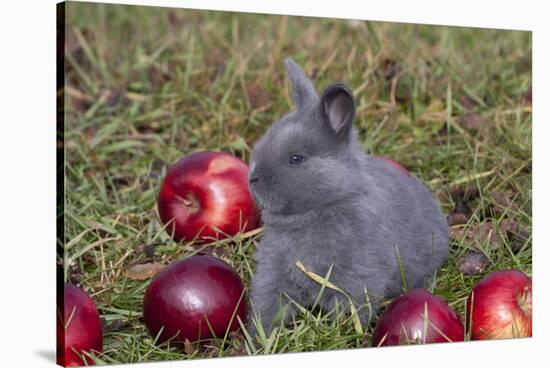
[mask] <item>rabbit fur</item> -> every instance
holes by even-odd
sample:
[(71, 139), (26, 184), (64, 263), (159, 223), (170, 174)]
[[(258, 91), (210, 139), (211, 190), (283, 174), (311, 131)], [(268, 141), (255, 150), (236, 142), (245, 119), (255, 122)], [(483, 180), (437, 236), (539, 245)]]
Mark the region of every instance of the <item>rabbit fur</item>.
[[(251, 286), (252, 311), (258, 314), (263, 328), (268, 333), (280, 323), (287, 324), (297, 312), (295, 302), (302, 306), (313, 306), (322, 286), (296, 266), (297, 261), (302, 262), (306, 269), (324, 278), (331, 267), (329, 281), (344, 291), (347, 295), (326, 287), (317, 306), (327, 311), (352, 301), (359, 312), (361, 323), (368, 323), (370, 316), (368, 302), (375, 312), (381, 301), (399, 295), (403, 290), (401, 268), (409, 289), (426, 286), (447, 257), (449, 232), (445, 218), (429, 189), (413, 176), (407, 176), (387, 162), (363, 152), (354, 129), (355, 103), (351, 90), (342, 83), (331, 84), (319, 98), (311, 81), (292, 59), (286, 58), (286, 65), (296, 109), (272, 125), (253, 148), (249, 173), (249, 189), (261, 209), (264, 229), (255, 257), (256, 267)], [(255, 332), (257, 327), (252, 322), (248, 325)]]

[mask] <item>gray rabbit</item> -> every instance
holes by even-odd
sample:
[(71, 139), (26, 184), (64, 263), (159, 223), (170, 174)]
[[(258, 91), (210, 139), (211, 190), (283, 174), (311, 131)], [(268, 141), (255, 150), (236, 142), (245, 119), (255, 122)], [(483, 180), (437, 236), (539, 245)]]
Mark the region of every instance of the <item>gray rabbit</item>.
[[(381, 301), (400, 294), (403, 290), (401, 272), (402, 268), (408, 288), (424, 287), (447, 257), (449, 231), (444, 215), (428, 189), (416, 178), (406, 175), (384, 160), (365, 154), (360, 147), (353, 124), (355, 115), (355, 102), (351, 91), (342, 83), (331, 84), (319, 98), (311, 81), (294, 61), (288, 57), (285, 62), (290, 80), (296, 109), (274, 124), (256, 144), (252, 153), (249, 177), (250, 190), (262, 211), (264, 232), (256, 254), (256, 270), (252, 281), (251, 298), (253, 309), (260, 317), (264, 329), (269, 332), (279, 323), (287, 323), (298, 311), (291, 300), (303, 306), (313, 306), (321, 286), (296, 266), (298, 260), (308, 269), (323, 278), (332, 266), (329, 281), (342, 289), (358, 308), (369, 300), (374, 312)], [(317, 305), (328, 312), (338, 305), (349, 307), (348, 297), (327, 287)], [(358, 312), (362, 323), (368, 323), (367, 307)], [(250, 329), (255, 331), (254, 323), (249, 323)]]

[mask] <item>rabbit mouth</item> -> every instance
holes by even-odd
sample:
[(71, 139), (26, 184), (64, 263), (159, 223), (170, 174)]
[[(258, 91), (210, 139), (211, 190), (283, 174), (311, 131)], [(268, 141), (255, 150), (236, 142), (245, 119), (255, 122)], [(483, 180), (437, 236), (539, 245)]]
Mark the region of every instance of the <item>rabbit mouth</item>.
[(270, 213), (268, 214), (278, 215), (287, 214), (291, 212), (291, 203), (287, 201), (287, 202), (278, 201), (273, 198), (274, 194), (261, 196), (253, 193), (254, 198), (256, 202), (257, 206), (261, 211), (261, 212), (265, 214)]
[(276, 194), (272, 190), (265, 188), (257, 183), (255, 183), (250, 185), (250, 191), (259, 209), (263, 212), (276, 212), (278, 208), (278, 202), (276, 199)]
[(262, 198), (262, 196), (258, 195), (256, 188), (257, 184), (256, 182), (252, 183), (253, 182), (249, 182), (249, 190), (253, 197), (256, 203), (260, 209), (263, 209), (265, 206), (264, 201)]

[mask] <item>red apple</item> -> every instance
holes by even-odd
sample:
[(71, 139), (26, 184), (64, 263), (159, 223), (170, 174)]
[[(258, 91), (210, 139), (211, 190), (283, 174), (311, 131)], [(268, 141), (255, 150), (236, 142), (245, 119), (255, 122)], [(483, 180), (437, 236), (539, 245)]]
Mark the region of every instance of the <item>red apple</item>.
[(504, 270), (491, 273), (480, 281), (473, 289), (466, 306), (467, 317), (466, 321), (468, 331), (471, 323), (471, 335), (473, 340), (486, 339), (501, 339), (519, 337), (532, 337), (532, 280), (522, 272), (514, 270)]
[[(158, 210), (162, 224), (168, 224), (167, 229), (177, 242), (183, 239), (190, 240), (197, 238), (205, 242), (214, 238), (223, 239), (225, 234), (232, 236), (242, 231), (252, 230), (257, 226), (258, 214), (254, 201), (248, 190), (248, 166), (241, 160), (230, 154), (222, 152), (198, 152), (182, 158), (169, 169), (161, 187), (158, 203)], [(215, 230), (219, 229), (220, 233)]]
[(464, 340), (464, 328), (460, 317), (440, 298), (435, 296), (423, 289), (414, 289), (396, 298), (382, 314), (375, 328), (372, 346), (398, 345), (420, 343), (434, 343)]
[(374, 156), (377, 158), (383, 160), (387, 162), (397, 169), (403, 173), (408, 176), (412, 176), (409, 171), (402, 166), (402, 165), (390, 158), (383, 156)]
[(102, 352), (103, 342), (102, 326), (98, 312), (95, 303), (84, 291), (77, 287), (70, 284), (64, 284), (63, 306), (58, 301), (57, 326), (57, 363), (63, 366), (72, 366), (93, 365), (93, 360), (82, 352), (95, 353)]
[(247, 309), (243, 283), (237, 273), (226, 262), (211, 256), (196, 255), (173, 263), (156, 275), (148, 287), (144, 296), (143, 315), (144, 321), (151, 334), (155, 337), (162, 331), (157, 341), (161, 343), (173, 337), (177, 336), (176, 340), (185, 341), (185, 339), (192, 341), (210, 338), (214, 336), (223, 337), (227, 331), (235, 331), (239, 329), (238, 317), (242, 322), (246, 320)]

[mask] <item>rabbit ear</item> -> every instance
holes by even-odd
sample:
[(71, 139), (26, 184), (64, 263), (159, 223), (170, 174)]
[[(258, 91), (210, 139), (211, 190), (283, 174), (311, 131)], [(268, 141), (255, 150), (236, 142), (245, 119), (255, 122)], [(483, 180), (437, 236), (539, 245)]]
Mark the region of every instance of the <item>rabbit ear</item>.
[(310, 79), (306, 75), (299, 65), (294, 62), (292, 58), (289, 57), (285, 59), (285, 63), (292, 86), (293, 99), (299, 109), (317, 101), (318, 100), (318, 96), (314, 87)]
[(350, 89), (342, 83), (337, 83), (328, 87), (324, 92), (322, 97), (320, 106), (324, 121), (335, 134), (339, 136), (343, 135), (350, 131), (355, 115), (355, 103), (353, 95)]

